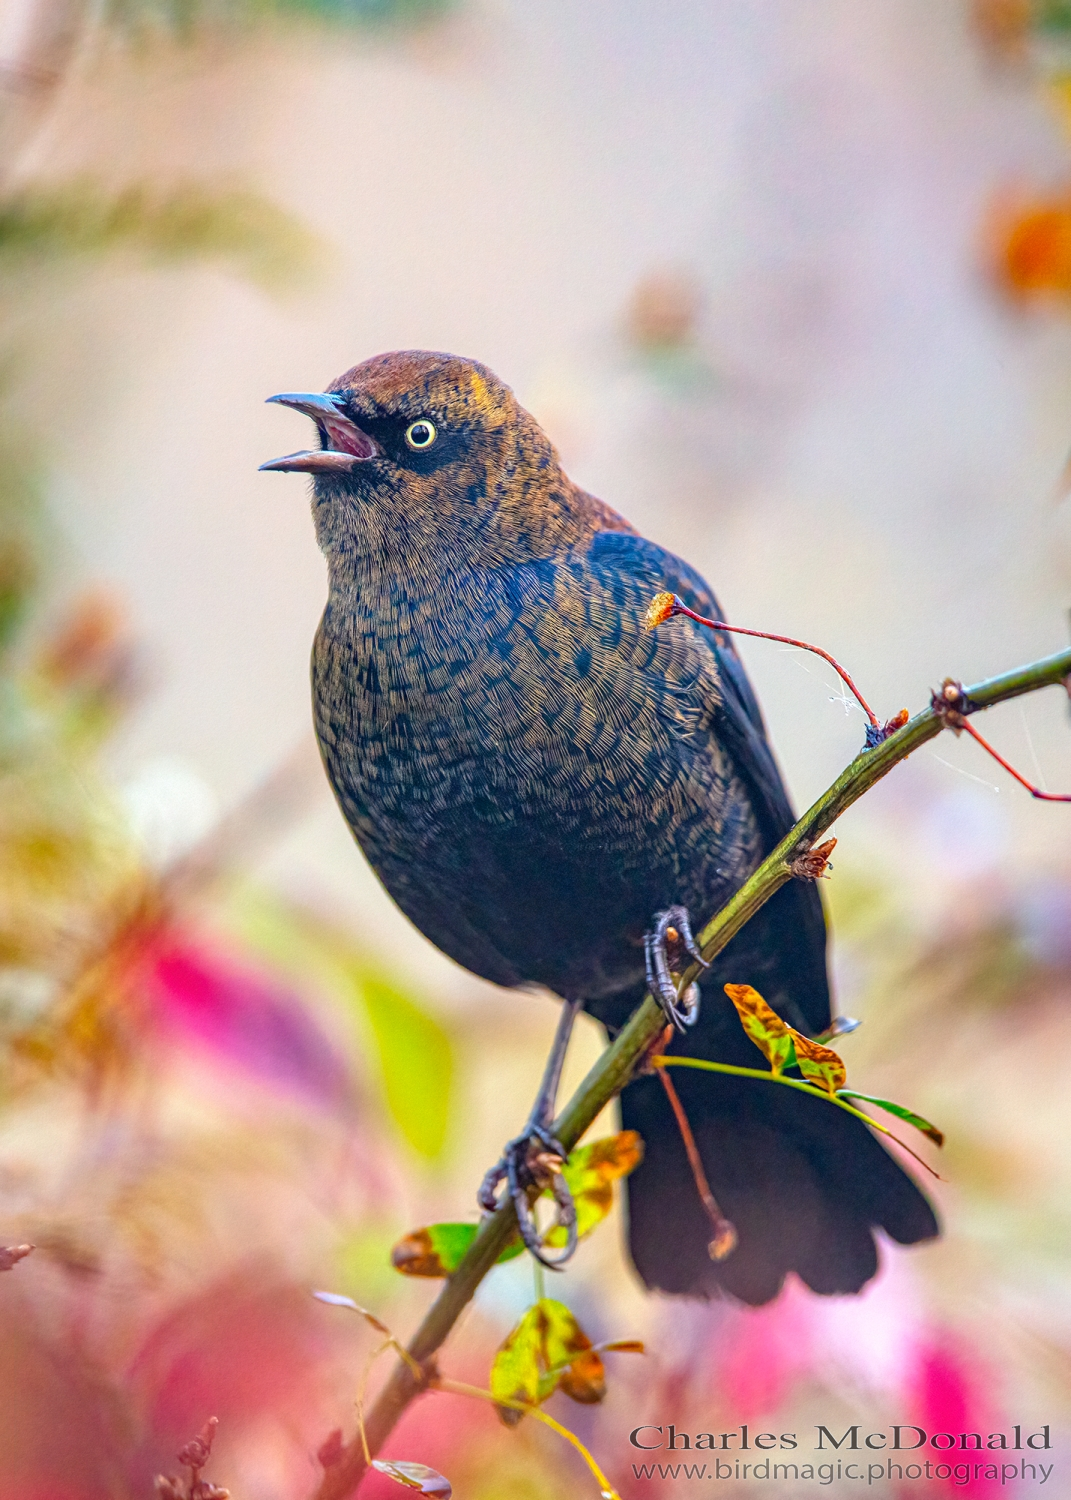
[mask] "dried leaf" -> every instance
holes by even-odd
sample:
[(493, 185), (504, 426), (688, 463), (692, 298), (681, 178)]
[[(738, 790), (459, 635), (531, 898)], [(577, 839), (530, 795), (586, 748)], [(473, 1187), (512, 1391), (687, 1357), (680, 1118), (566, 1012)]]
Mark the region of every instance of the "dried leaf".
[(793, 1030), (791, 1034), (799, 1067), (805, 1078), (821, 1087), (832, 1097), (845, 1084), (847, 1075), (845, 1064), (835, 1051)]
[[(435, 1278), (446, 1277), (455, 1271), (475, 1239), (478, 1226), (470, 1223), (440, 1223), (411, 1231), (395, 1244), (390, 1254), (393, 1268), (406, 1275)], [(496, 1263), (500, 1264), (521, 1254), (525, 1247), (518, 1237), (498, 1258)]]
[[(642, 1160), (644, 1147), (642, 1139), (636, 1131), (627, 1130), (610, 1137), (601, 1138), (573, 1151), (563, 1165), (562, 1174), (573, 1196), (577, 1214), (577, 1234), (581, 1237), (591, 1232), (611, 1211), (613, 1200), (613, 1183), (629, 1174)], [(566, 1244), (566, 1232), (563, 1226), (556, 1226), (546, 1237), (546, 1245), (554, 1247)]]
[(839, 1097), (855, 1099), (871, 1103), (912, 1125), (931, 1140), (939, 1147), (943, 1146), (945, 1138), (943, 1132), (923, 1117), (905, 1107), (884, 1099), (842, 1088), (837, 1091)]
[(726, 984), (724, 988), (736, 1010), (746, 1033), (767, 1058), (774, 1076), (780, 1076), (784, 1069), (795, 1061), (794, 1032), (772, 1009), (758, 992), (750, 985)]
[(442, 1500), (448, 1500), (452, 1493), (451, 1484), (442, 1474), (423, 1464), (403, 1461), (383, 1461), (374, 1459), (371, 1464), (373, 1468), (391, 1478), (404, 1486), (423, 1494), (442, 1497)]

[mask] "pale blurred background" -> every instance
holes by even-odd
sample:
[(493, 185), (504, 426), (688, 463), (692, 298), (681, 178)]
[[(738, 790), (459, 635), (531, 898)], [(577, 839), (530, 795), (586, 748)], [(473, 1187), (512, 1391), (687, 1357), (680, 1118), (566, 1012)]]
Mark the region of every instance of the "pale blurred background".
[[(970, 682), (1066, 646), (1071, 620), (1071, 9), (1051, 0), (774, 0), (522, 5), (509, 0), (363, 0), (286, 8), (17, 0), (0, 12), (0, 397), (5, 428), (0, 608), (12, 616), (0, 789), (0, 1013), (7, 1056), (0, 1131), (0, 1239), (39, 1247), (0, 1281), (3, 1312), (0, 1496), (17, 1500), (142, 1496), (208, 1414), (222, 1418), (211, 1476), (239, 1497), (296, 1497), (315, 1486), (318, 1446), (334, 1426), (354, 1434), (353, 1396), (369, 1341), (357, 1321), (311, 1302), (312, 1285), (348, 1292), (407, 1335), (435, 1288), (390, 1271), (389, 1245), (415, 1224), (474, 1217), (474, 1184), (523, 1116), (557, 1012), (551, 1001), (483, 986), (436, 953), (380, 891), (336, 811), (311, 749), (306, 661), (326, 586), (301, 479), (257, 473), (258, 463), (305, 444), (307, 423), (262, 402), (277, 390), (320, 389), (356, 361), (389, 348), (440, 348), (485, 360), (546, 425), (571, 475), (705, 571), (731, 620), (816, 641), (842, 659), (881, 713), (918, 708), (945, 674)], [(1058, 1469), (1071, 1434), (1071, 1118), (1062, 1068), (1071, 1022), (1071, 810), (1034, 802), (972, 743), (946, 738), (919, 753), (843, 820), (829, 897), (841, 1009), (867, 1021), (843, 1046), (852, 1085), (917, 1106), (944, 1127), (941, 1245), (885, 1255), (886, 1270), (862, 1298), (825, 1301), (794, 1287), (762, 1312), (643, 1299), (619, 1254), (620, 1222), (602, 1228), (555, 1287), (598, 1337), (645, 1337), (649, 1354), (613, 1364), (605, 1406), (549, 1408), (584, 1434), (626, 1496), (694, 1491), (632, 1478), (627, 1433), (640, 1422), (810, 1424), (1052, 1424)], [(478, 1406), (439, 1396), (417, 1405), (388, 1451), (442, 1466), (463, 1498), (595, 1493), (565, 1446), (529, 1422), (509, 1434)], [(864, 721), (817, 659), (752, 640), (742, 643), (795, 801), (806, 806), (860, 747)], [(1071, 791), (1068, 700), (1052, 690), (988, 715), (985, 731), (1032, 780)], [(532, 1296), (519, 1261), (491, 1276), (443, 1365), (482, 1385), (491, 1351)], [(593, 1025), (575, 1046), (574, 1082), (600, 1045)], [(375, 1477), (361, 1494), (401, 1493)]]

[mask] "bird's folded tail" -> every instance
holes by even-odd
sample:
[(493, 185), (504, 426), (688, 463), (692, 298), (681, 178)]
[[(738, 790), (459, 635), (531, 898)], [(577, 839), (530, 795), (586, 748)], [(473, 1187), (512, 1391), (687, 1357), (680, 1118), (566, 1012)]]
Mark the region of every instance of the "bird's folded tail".
[[(753, 1306), (772, 1300), (793, 1270), (815, 1293), (857, 1293), (878, 1270), (877, 1230), (904, 1245), (933, 1238), (940, 1231), (932, 1208), (916, 1183), (862, 1122), (839, 1108), (777, 1084), (676, 1067), (670, 1076), (688, 1120), (713, 1197), (737, 1231), (737, 1246), (721, 1261), (711, 1258), (712, 1223), (702, 1204), (678, 1125), (661, 1079), (644, 1076), (628, 1086), (621, 1097), (622, 1127), (639, 1131), (645, 1143), (645, 1159), (628, 1180), (629, 1241), (633, 1262), (648, 1288), (707, 1298), (724, 1291)], [(743, 1032), (722, 985), (755, 982), (735, 942), (721, 955), (703, 980), (703, 1006), (698, 1026), (675, 1039), (671, 1051), (751, 1067), (764, 1067), (761, 1055)]]

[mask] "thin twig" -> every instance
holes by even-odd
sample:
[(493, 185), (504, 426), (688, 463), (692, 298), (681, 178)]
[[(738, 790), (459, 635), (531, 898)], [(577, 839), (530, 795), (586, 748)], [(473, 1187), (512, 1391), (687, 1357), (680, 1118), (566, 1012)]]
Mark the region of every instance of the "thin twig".
[[(866, 715), (874, 731), (882, 732), (882, 725), (848, 673), (831, 654), (822, 648), (798, 639), (763, 631), (737, 626), (702, 616), (688, 607), (675, 595), (668, 596), (672, 601), (659, 608), (659, 601), (667, 599), (667, 595), (659, 595), (648, 616), (649, 625), (681, 614), (697, 623), (715, 630), (769, 640), (805, 650), (821, 657), (832, 667), (854, 696)], [(655, 615), (661, 615), (657, 621)]]
[(700, 1201), (713, 1229), (713, 1237), (707, 1246), (711, 1259), (718, 1261), (725, 1259), (736, 1246), (738, 1238), (735, 1226), (722, 1212), (710, 1188), (691, 1127), (675, 1087), (669, 1077), (665, 1067), (667, 1060), (664, 1056), (651, 1058), (651, 1064), (655, 1067), (672, 1109), (681, 1135)]
[(578, 1437), (567, 1428), (551, 1417), (538, 1406), (494, 1395), (491, 1391), (450, 1379), (441, 1378), (434, 1383), (433, 1389), (482, 1399), (532, 1417), (550, 1428), (567, 1441), (578, 1451), (600, 1485), (602, 1500), (620, 1500), (620, 1496), (600, 1467), (594, 1457)]
[(960, 727), (989, 753), (991, 757), (1036, 799), (1053, 802), (1071, 802), (1071, 794), (1050, 793), (1031, 782), (1014, 767), (965, 719)]
[[(708, 964), (791, 876), (791, 864), (800, 854), (811, 849), (842, 813), (909, 755), (948, 728), (945, 715), (932, 704), (872, 748), (862, 750), (698, 936), (698, 946)], [(663, 1008), (648, 994), (592, 1068), (551, 1129), (569, 1152), (608, 1102), (625, 1086), (666, 1026)], [(518, 1229), (512, 1202), (507, 1202), (482, 1222), (471, 1247), (430, 1308), (408, 1346), (410, 1357), (422, 1368), (443, 1343), (483, 1279)], [(1061, 685), (1071, 673), (1071, 648), (986, 681), (967, 690), (968, 712), (978, 711), (1047, 686)], [(424, 1388), (406, 1364), (399, 1362), (383, 1387), (366, 1421), (370, 1450), (377, 1453), (411, 1400)], [(352, 1440), (323, 1476), (314, 1500), (346, 1500), (355, 1491), (367, 1468), (359, 1440)], [(700, 976), (699, 964), (692, 963), (679, 978), (682, 989)]]
[(836, 1106), (855, 1116), (872, 1128), (893, 1140), (938, 1180), (942, 1180), (939, 1173), (889, 1128), (840, 1098), (814, 1086), (808, 1082), (763, 1070), (715, 1062), (709, 1060), (677, 1055), (651, 1057), (650, 1065), (657, 1069), (679, 1066), (783, 1085), (802, 1091), (829, 1104)]

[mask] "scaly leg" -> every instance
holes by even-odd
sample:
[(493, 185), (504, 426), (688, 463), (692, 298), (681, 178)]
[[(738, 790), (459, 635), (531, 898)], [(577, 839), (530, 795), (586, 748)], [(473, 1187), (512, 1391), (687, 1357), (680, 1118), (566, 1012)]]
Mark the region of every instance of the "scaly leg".
[[(574, 1253), (577, 1243), (575, 1203), (560, 1170), (567, 1152), (550, 1131), (562, 1068), (580, 1001), (572, 1000), (564, 1003), (540, 1088), (524, 1131), (506, 1144), (501, 1160), (485, 1176), (478, 1195), (480, 1206), (490, 1213), (498, 1207), (496, 1191), (503, 1178), (516, 1209), (521, 1236), (530, 1253), (545, 1266), (552, 1269), (560, 1268)], [(552, 1189), (558, 1211), (558, 1223), (566, 1228), (567, 1242), (560, 1255), (553, 1258), (547, 1257), (529, 1201), (529, 1191), (534, 1186)]]
[(699, 991), (697, 985), (691, 984), (683, 995), (679, 996), (670, 971), (675, 967), (683, 967), (682, 959), (687, 956), (704, 968), (708, 967), (695, 943), (691, 930), (687, 909), (682, 906), (673, 906), (656, 915), (654, 931), (645, 934), (644, 940), (647, 984), (650, 992), (661, 1004), (669, 1020), (681, 1031), (695, 1023), (699, 1013)]

